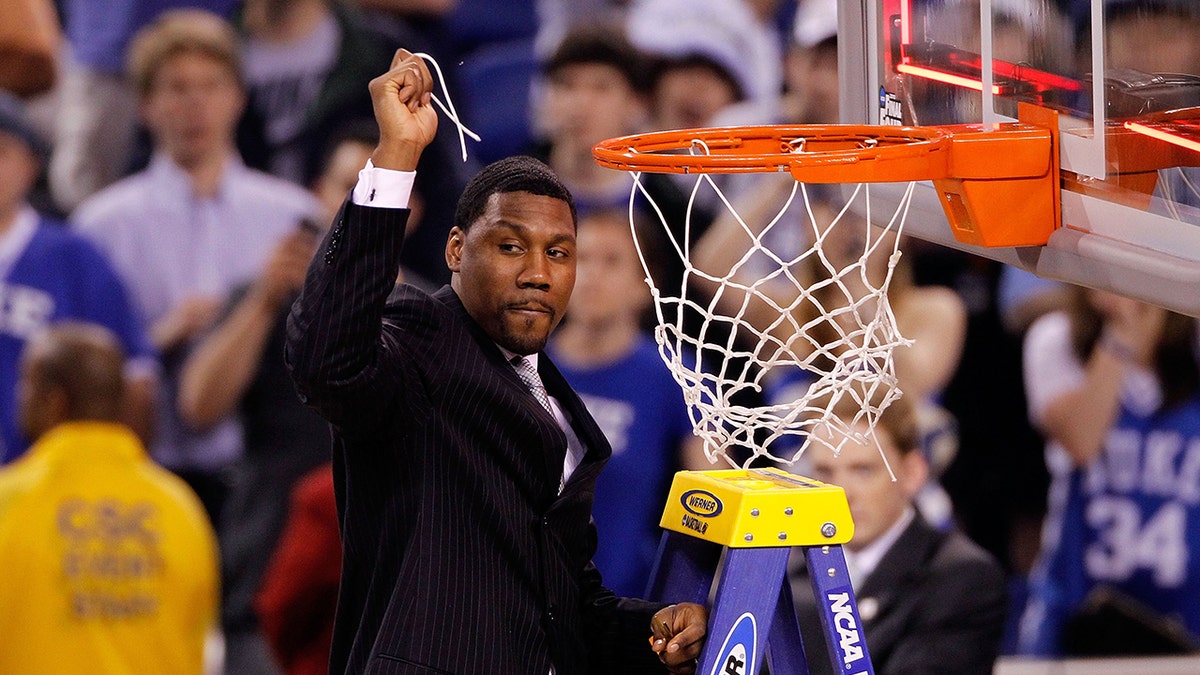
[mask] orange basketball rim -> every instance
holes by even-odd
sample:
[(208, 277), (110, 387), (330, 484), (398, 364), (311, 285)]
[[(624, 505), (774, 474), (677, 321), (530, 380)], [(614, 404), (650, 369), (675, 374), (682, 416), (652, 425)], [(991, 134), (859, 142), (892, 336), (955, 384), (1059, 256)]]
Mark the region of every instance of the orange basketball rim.
[(988, 247), (1044, 245), (1061, 221), (1057, 112), (1022, 104), (1019, 122), (1001, 124), (989, 129), (979, 124), (936, 126), (826, 125), (769, 125), (662, 131), (615, 138), (597, 144), (592, 153), (601, 166), (632, 172), (709, 174), (789, 171), (797, 181), (808, 183), (868, 183), (931, 180), (941, 195), (941, 202), (957, 240)]

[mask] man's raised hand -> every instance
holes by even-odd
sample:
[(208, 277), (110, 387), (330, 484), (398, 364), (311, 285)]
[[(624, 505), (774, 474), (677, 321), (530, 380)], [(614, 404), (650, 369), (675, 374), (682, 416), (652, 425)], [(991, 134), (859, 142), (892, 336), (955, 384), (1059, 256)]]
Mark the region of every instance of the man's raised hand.
[(423, 60), (403, 48), (396, 51), (389, 71), (371, 81), (369, 85), (375, 116), (380, 132), (380, 141), (371, 158), (373, 166), (386, 169), (413, 171), (424, 148), (432, 141), (437, 129), (437, 114), (431, 104), (433, 80)]

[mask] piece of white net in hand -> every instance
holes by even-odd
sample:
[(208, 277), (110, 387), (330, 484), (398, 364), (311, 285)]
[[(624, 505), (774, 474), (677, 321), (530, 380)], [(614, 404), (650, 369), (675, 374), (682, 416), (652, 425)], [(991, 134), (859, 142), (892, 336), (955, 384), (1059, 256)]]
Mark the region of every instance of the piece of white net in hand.
[[(914, 188), (911, 183), (894, 212), (877, 222), (871, 210), (870, 184), (859, 184), (844, 205), (831, 207), (811, 194), (831, 192), (829, 187), (793, 183), (785, 203), (761, 222), (746, 222), (707, 173), (696, 175), (685, 223), (668, 223), (644, 185), (640, 173), (635, 172), (629, 212), (631, 225), (636, 221), (635, 203), (639, 194), (648, 201), (665, 238), (665, 255), (677, 255), (685, 270), (679, 287), (661, 288), (645, 252), (645, 241), (636, 241), (655, 303), (658, 324), (655, 335), (664, 361), (683, 390), (696, 434), (703, 438), (708, 459), (746, 466), (762, 456), (791, 465), (815, 442), (838, 452), (847, 441), (876, 445), (870, 434), (881, 411), (901, 395), (896, 379), (894, 349), (911, 344), (899, 333), (887, 294), (900, 254), (898, 242)], [(710, 185), (741, 234), (719, 245), (728, 261), (714, 269), (701, 269), (692, 246), (692, 212), (701, 186)], [(786, 254), (773, 242), (789, 227), (792, 241), (803, 231), (803, 244)], [(747, 398), (765, 403), (742, 404)]]

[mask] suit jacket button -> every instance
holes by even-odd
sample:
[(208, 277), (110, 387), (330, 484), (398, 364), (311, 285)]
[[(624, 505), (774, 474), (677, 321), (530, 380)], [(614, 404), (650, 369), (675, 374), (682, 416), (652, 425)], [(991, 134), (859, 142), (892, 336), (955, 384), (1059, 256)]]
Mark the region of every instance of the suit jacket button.
[(879, 601), (874, 597), (864, 597), (858, 604), (860, 617), (863, 622), (869, 622), (876, 618), (879, 611)]

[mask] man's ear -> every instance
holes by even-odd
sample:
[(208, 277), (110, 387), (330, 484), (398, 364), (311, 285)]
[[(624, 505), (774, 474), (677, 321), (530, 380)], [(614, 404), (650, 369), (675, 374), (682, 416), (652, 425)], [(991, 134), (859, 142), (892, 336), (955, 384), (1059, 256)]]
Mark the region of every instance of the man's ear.
[(906, 452), (901, 460), (903, 467), (903, 476), (899, 478), (906, 495), (910, 498), (915, 497), (927, 482), (929, 475), (928, 463), (919, 448)]
[(32, 437), (39, 436), (54, 427), (69, 420), (69, 402), (66, 391), (60, 386), (48, 386), (41, 394), (35, 404), (38, 409), (26, 420), (22, 423), (31, 427), (22, 430)]
[(466, 233), (461, 230), (458, 226), (453, 226), (449, 233), (446, 245), (445, 254), (447, 266), (452, 273), (459, 273), (461, 265), (462, 254)]

